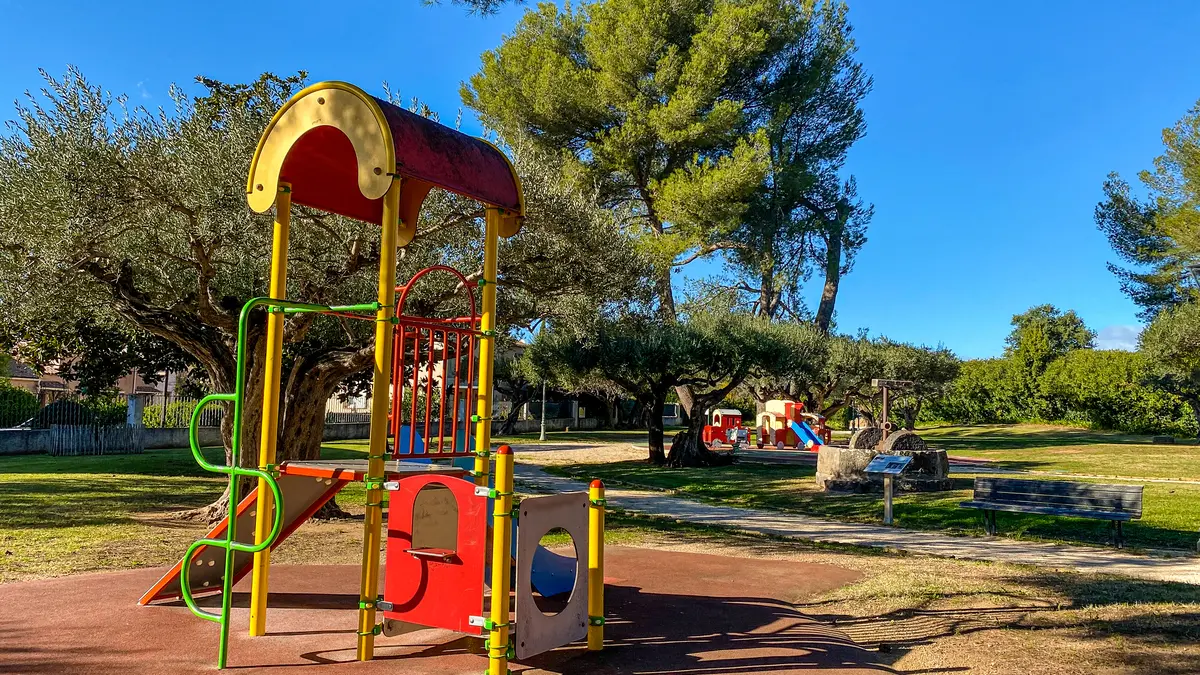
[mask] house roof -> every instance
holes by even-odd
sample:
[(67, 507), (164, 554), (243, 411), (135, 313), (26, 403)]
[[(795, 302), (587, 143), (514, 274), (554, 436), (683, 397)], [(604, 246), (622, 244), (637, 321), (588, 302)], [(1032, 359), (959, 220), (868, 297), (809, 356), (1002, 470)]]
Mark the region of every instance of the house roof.
[(11, 379), (39, 380), (40, 376), (30, 367), (15, 360), (9, 360), (7, 376)]

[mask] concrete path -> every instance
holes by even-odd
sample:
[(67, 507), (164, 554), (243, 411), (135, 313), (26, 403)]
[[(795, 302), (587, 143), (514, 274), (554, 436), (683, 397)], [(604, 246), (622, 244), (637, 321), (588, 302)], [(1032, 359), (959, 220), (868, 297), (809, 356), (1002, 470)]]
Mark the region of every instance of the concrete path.
[[(1035, 565), (1050, 568), (1116, 574), (1155, 580), (1200, 584), (1200, 557), (1185, 555), (1170, 557), (1139, 556), (1114, 550), (1036, 542), (1026, 542), (995, 537), (948, 536), (937, 533), (866, 524), (836, 522), (803, 515), (707, 504), (651, 491), (609, 488), (605, 497), (615, 506), (628, 511), (665, 517), (697, 524), (727, 527), (742, 531), (813, 541), (895, 549), (914, 553), (965, 559)], [(517, 464), (515, 476), (519, 486), (537, 492), (586, 491), (586, 483), (547, 474), (538, 466)]]

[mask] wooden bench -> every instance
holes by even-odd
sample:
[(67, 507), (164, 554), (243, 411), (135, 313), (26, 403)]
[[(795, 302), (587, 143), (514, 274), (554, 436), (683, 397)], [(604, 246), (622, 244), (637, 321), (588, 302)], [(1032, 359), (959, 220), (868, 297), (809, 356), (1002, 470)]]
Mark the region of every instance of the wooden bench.
[(973, 500), (960, 503), (961, 507), (984, 510), (986, 531), (992, 535), (996, 534), (996, 512), (1001, 511), (1087, 518), (1109, 521), (1114, 545), (1119, 548), (1124, 544), (1122, 523), (1142, 516), (1143, 486), (1087, 483), (1052, 480), (1033, 480), (975, 477)]

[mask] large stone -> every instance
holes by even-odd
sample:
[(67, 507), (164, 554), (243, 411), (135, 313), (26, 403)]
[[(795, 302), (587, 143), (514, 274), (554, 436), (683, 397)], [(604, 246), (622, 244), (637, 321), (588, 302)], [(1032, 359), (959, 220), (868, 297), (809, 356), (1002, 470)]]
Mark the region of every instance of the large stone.
[(842, 446), (822, 445), (818, 452), (816, 478), (818, 487), (823, 490), (869, 491), (871, 489), (870, 480), (864, 472), (865, 467), (878, 453), (872, 448), (854, 448)]
[(884, 454), (913, 457), (910, 463), (896, 481), (897, 489), (903, 491), (939, 491), (951, 489), (952, 483), (948, 476), (949, 464), (945, 450), (929, 449), (921, 438), (912, 431), (903, 430), (891, 433), (878, 449), (837, 446), (826, 445), (821, 448), (818, 455), (816, 481), (819, 488), (823, 490), (863, 492), (882, 492), (883, 477), (865, 474), (866, 465), (878, 454)]
[(865, 427), (855, 432), (851, 437), (849, 443), (849, 447), (853, 449), (875, 449), (883, 438), (883, 430), (878, 427)]

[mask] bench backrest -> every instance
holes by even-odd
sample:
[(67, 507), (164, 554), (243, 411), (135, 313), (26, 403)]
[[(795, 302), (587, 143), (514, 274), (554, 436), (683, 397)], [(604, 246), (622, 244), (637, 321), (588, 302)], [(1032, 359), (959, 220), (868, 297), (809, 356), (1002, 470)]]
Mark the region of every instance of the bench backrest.
[(1079, 508), (1094, 511), (1128, 513), (1136, 517), (1141, 517), (1143, 486), (1087, 483), (1051, 480), (1034, 480), (976, 477), (974, 487), (974, 500), (979, 501), (1044, 507)]

